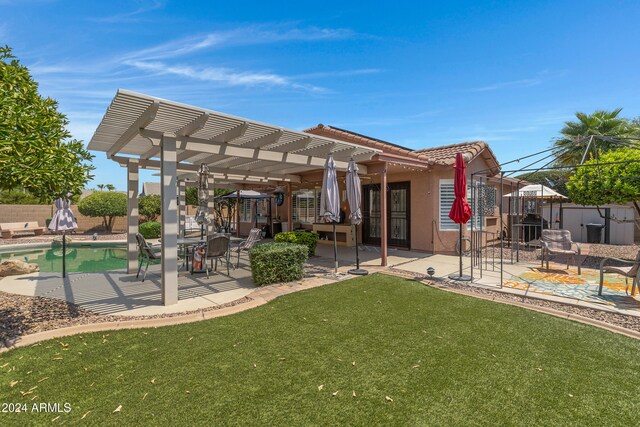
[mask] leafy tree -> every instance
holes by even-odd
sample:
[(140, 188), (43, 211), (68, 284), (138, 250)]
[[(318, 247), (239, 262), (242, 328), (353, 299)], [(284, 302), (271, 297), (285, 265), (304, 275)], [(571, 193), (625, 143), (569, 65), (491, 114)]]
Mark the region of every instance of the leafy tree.
[[(640, 149), (630, 148), (623, 148), (600, 154), (598, 159), (593, 159), (585, 162), (586, 165), (602, 164), (598, 166), (587, 166), (579, 167), (569, 180), (567, 187), (571, 200), (579, 204), (586, 205), (625, 204), (631, 201), (640, 215), (640, 208), (638, 202), (640, 198)], [(616, 163), (607, 165), (606, 163)]]
[[(589, 142), (589, 136), (594, 135), (603, 135), (617, 137), (629, 137), (640, 136), (639, 133), (640, 128), (632, 121), (619, 116), (623, 109), (619, 108), (612, 111), (599, 110), (589, 115), (581, 112), (576, 113), (577, 121), (567, 121), (560, 132), (563, 135), (555, 140), (554, 145), (558, 150), (557, 163), (563, 165), (575, 165), (580, 163)], [(597, 140), (597, 147), (602, 152), (606, 152), (612, 149), (620, 148), (618, 144), (601, 140)], [(593, 157), (589, 153), (587, 159)]]
[(568, 195), (566, 184), (569, 179), (571, 171), (561, 170), (547, 170), (549, 171), (544, 171), (525, 173), (515, 177), (532, 183), (544, 185), (564, 195)]
[(79, 201), (78, 205), (78, 209), (81, 214), (91, 217), (103, 217), (103, 228), (108, 232), (112, 232), (114, 222), (116, 217), (127, 215), (127, 197), (125, 193), (109, 191), (97, 191)]
[(95, 168), (89, 163), (93, 157), (84, 147), (82, 142), (71, 138), (71, 134), (66, 128), (68, 121), (65, 115), (57, 110), (58, 104), (54, 99), (41, 97), (38, 92), (38, 84), (34, 81), (27, 68), (13, 56), (9, 47), (0, 47), (0, 189), (22, 188), (41, 200), (48, 201), (68, 193), (78, 193), (92, 177), (89, 173)]
[(20, 189), (16, 189), (12, 190), (0, 191), (0, 204), (15, 204), (22, 205), (37, 204), (41, 204), (41, 201), (36, 197), (30, 193), (24, 190)]
[(157, 217), (161, 214), (161, 200), (160, 196), (156, 195), (146, 195), (140, 197), (138, 202), (139, 206), (139, 211), (140, 215), (144, 216), (144, 220), (147, 222), (151, 222), (156, 221)]

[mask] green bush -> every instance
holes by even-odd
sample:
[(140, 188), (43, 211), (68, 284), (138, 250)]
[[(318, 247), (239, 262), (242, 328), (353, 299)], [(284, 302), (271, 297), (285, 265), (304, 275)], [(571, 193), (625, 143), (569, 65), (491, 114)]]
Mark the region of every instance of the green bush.
[(146, 239), (159, 238), (161, 234), (161, 224), (158, 222), (146, 222), (139, 225), (139, 231), (142, 236)]
[(159, 195), (146, 195), (140, 197), (138, 201), (139, 209), (139, 214), (144, 217), (145, 222), (151, 222), (156, 221), (161, 212), (161, 199)]
[(103, 217), (103, 226), (107, 232), (111, 233), (116, 216), (127, 216), (127, 195), (123, 193), (111, 191), (97, 191), (80, 200), (78, 204), (78, 210), (83, 215), (91, 217)]
[(274, 236), (274, 240), (277, 242), (284, 242), (300, 244), (306, 245), (308, 248), (308, 256), (311, 257), (315, 255), (315, 251), (319, 237), (318, 233), (314, 232), (295, 231), (293, 232), (283, 232), (279, 233)]
[(293, 281), (302, 279), (304, 275), (303, 263), (307, 260), (308, 249), (305, 245), (279, 242), (275, 242), (258, 245), (249, 250), (250, 264), (254, 283), (259, 286), (267, 284)]

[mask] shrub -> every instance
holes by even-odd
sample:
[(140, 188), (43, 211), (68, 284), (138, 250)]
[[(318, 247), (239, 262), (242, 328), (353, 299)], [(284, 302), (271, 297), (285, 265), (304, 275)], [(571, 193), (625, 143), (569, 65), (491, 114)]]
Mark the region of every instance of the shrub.
[(307, 260), (308, 249), (305, 245), (279, 242), (256, 245), (249, 252), (252, 275), (254, 283), (259, 286), (267, 284), (292, 281), (301, 279), (304, 275), (303, 263)]
[(110, 191), (97, 191), (82, 199), (78, 204), (78, 209), (81, 214), (91, 217), (103, 217), (103, 226), (107, 232), (111, 232), (116, 216), (127, 216), (127, 194)]
[(158, 222), (146, 222), (139, 225), (139, 231), (142, 236), (146, 239), (159, 238), (161, 234), (161, 224)]
[(138, 202), (139, 206), (139, 214), (144, 217), (145, 222), (149, 222), (156, 221), (161, 212), (161, 199), (159, 195), (146, 195), (140, 197)]
[(308, 256), (311, 257), (315, 255), (315, 251), (319, 237), (318, 233), (314, 232), (295, 231), (293, 232), (283, 232), (279, 233), (274, 236), (274, 240), (277, 242), (284, 242), (300, 244), (306, 245), (308, 248)]

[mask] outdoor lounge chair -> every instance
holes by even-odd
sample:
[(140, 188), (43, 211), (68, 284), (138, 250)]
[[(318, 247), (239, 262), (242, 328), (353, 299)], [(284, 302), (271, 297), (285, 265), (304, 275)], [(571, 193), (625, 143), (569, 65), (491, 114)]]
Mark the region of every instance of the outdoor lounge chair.
[[(211, 260), (211, 269), (217, 271), (218, 258), (219, 259), (227, 263), (227, 275), (229, 275), (229, 244), (230, 240), (228, 236), (220, 235), (216, 235), (208, 240), (203, 261), (207, 277), (209, 279), (209, 266), (206, 261)], [(191, 271), (193, 274), (193, 261)], [(215, 268), (214, 265), (214, 259), (215, 261)]]
[(160, 252), (156, 249), (154, 250), (149, 243), (147, 243), (145, 238), (139, 233), (135, 233), (138, 249), (138, 255), (139, 267), (137, 273), (136, 278), (138, 278), (143, 264), (146, 260), (146, 264), (142, 280), (144, 283), (147, 271), (151, 260), (161, 259)]
[(237, 246), (230, 249), (231, 252), (237, 253), (237, 261), (235, 269), (239, 267), (240, 255), (241, 251), (247, 251), (253, 247), (261, 238), (262, 234), (262, 230), (258, 228), (254, 228), (250, 230), (249, 235), (247, 239), (240, 242)]
[[(581, 260), (580, 258), (581, 252), (579, 243), (573, 242), (572, 243), (570, 230), (556, 230), (546, 229), (542, 231), (541, 239), (542, 253), (541, 267), (544, 267), (544, 263), (546, 258), (546, 269), (549, 270), (549, 255), (554, 254), (573, 255), (577, 262), (578, 272), (579, 276), (581, 273)], [(572, 245), (576, 245), (576, 250), (572, 249)], [(567, 258), (567, 268), (569, 268), (569, 262)]]
[[(640, 263), (640, 250), (636, 257), (635, 261), (619, 259), (617, 258), (604, 258), (600, 264), (600, 279), (598, 295), (602, 295), (604, 280), (604, 273), (615, 273), (624, 276), (627, 286), (626, 290), (628, 293), (628, 278), (633, 278), (632, 285), (631, 295), (634, 295), (637, 287), (639, 286), (638, 281), (638, 275)], [(630, 266), (606, 266), (605, 264), (610, 261), (615, 261), (627, 264)]]

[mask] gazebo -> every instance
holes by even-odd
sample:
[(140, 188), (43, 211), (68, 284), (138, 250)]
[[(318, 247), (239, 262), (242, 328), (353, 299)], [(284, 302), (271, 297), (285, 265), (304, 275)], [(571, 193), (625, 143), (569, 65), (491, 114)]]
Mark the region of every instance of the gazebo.
[[(184, 217), (184, 181), (177, 180), (180, 175), (197, 172), (201, 164), (207, 164), (212, 179), (218, 184), (232, 183), (282, 186), (288, 188), (287, 195), (291, 209), (291, 183), (301, 183), (301, 173), (322, 169), (327, 155), (332, 152), (338, 170), (346, 171), (349, 159), (355, 159), (362, 174), (367, 174), (367, 164), (360, 163), (370, 160), (382, 151), (330, 138), (302, 132), (124, 90), (118, 90), (88, 145), (88, 150), (105, 152), (108, 158), (127, 168), (128, 222), (127, 234), (128, 248), (128, 272), (135, 272), (137, 268), (137, 252), (135, 234), (138, 229), (138, 168), (160, 170), (161, 183), (162, 227), (161, 284), (163, 305), (175, 304), (178, 300), (178, 278), (177, 245), (179, 223)], [(293, 218), (289, 214), (289, 230)], [(386, 241), (382, 249), (386, 256)], [(383, 175), (386, 183), (386, 168)]]

